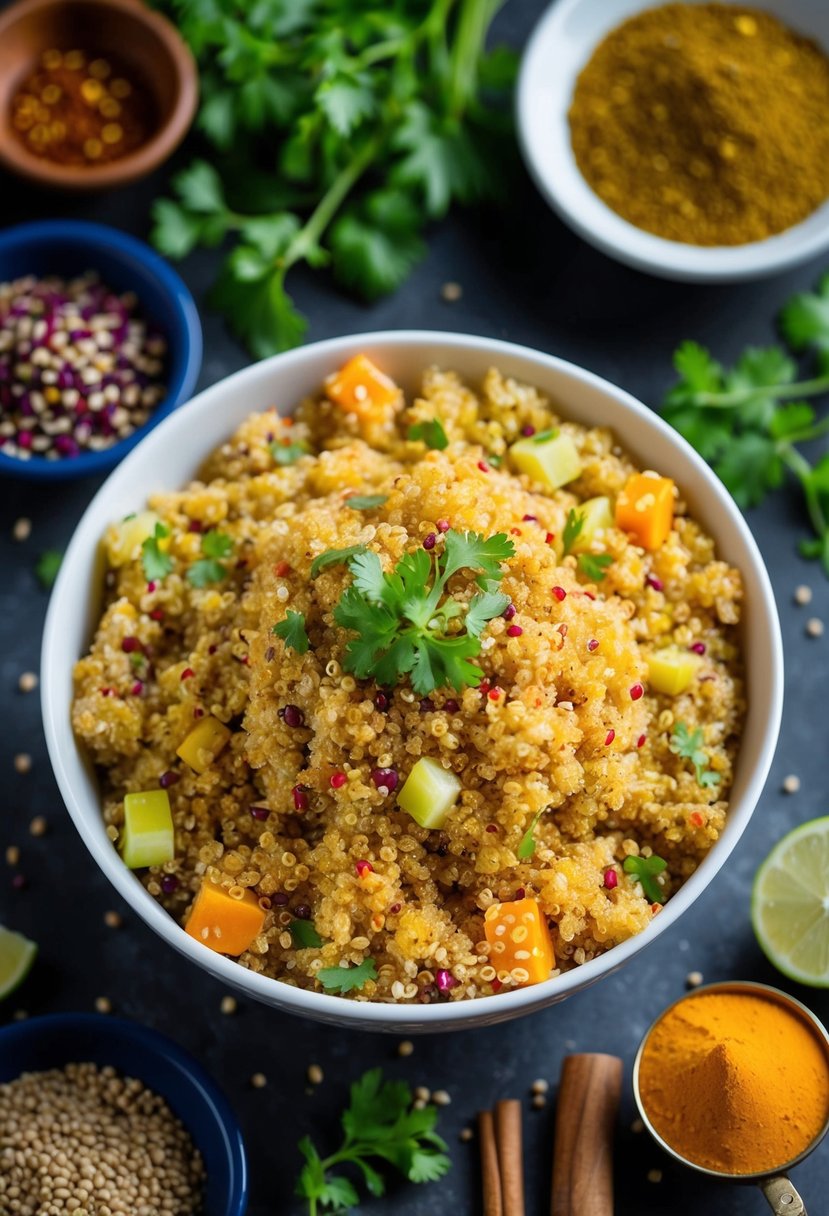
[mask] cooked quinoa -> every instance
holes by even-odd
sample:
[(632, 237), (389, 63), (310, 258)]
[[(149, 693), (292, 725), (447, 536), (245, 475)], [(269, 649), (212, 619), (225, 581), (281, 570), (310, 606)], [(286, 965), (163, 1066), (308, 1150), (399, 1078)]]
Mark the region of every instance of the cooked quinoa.
[[(240, 899), (250, 891), (265, 914), (261, 929), (237, 959), (242, 966), (290, 984), (321, 991), (318, 971), (373, 962), (376, 974), (348, 993), (351, 999), (416, 1003), (491, 995), (522, 982), (527, 972), (502, 970), (485, 934), (484, 913), (493, 905), (527, 898), (536, 901), (552, 939), (555, 977), (643, 931), (659, 911), (625, 858), (657, 856), (668, 864), (654, 880), (667, 900), (693, 872), (722, 832), (745, 708), (738, 631), (743, 586), (738, 572), (716, 556), (714, 542), (687, 513), (678, 488), (668, 540), (649, 552), (613, 525), (604, 529), (594, 547), (609, 559), (591, 583), (561, 543), (569, 512), (594, 496), (616, 497), (637, 469), (611, 431), (569, 423), (538, 391), (490, 369), (480, 385), (468, 386), (453, 372), (431, 368), (423, 374), (421, 396), (373, 412), (344, 410), (323, 393), (286, 420), (273, 409), (248, 418), (188, 487), (150, 499), (169, 571), (147, 583), (140, 544), (125, 554), (117, 523), (107, 535), (106, 604), (89, 653), (76, 664), (73, 727), (101, 772), (106, 829), (116, 846), (122, 844), (125, 794), (166, 788), (175, 828), (174, 858), (140, 872), (147, 890), (183, 925), (203, 884), (217, 884)], [(366, 545), (389, 571), (404, 553), (441, 548), (447, 528), (508, 536), (514, 547), (499, 584), (511, 607), (488, 623), (481, 634), (480, 686), (442, 687), (421, 698), (407, 677), (384, 689), (343, 669), (349, 633), (334, 621), (334, 610), (353, 577), (346, 562), (333, 562), (311, 579), (311, 560), (329, 550)], [(522, 436), (554, 427), (573, 440), (582, 462), (579, 478), (552, 492), (517, 471), (507, 449)], [(396, 803), (401, 786), (420, 757), (434, 758), (462, 783), (458, 803), (439, 830), (423, 828)], [(696, 655), (695, 676), (685, 691), (669, 697), (650, 688), (648, 656), (667, 647)], [(211, 716), (231, 729), (228, 743), (201, 773), (181, 760), (176, 751), (197, 722)], [(218, 532), (232, 540), (214, 580), (194, 587), (186, 572), (205, 557), (204, 537)], [(310, 647), (302, 654), (272, 631), (289, 610), (303, 615)], [(705, 767), (670, 749), (679, 723), (700, 734)], [(411, 427), (438, 417), (450, 442), (440, 451), (408, 438)], [(357, 510), (344, 501), (352, 494), (385, 496), (381, 504)], [(450, 589), (458, 601), (475, 591), (471, 576)], [(298, 920), (314, 930), (316, 946), (295, 931)], [(280, 448), (298, 458), (277, 464)]]

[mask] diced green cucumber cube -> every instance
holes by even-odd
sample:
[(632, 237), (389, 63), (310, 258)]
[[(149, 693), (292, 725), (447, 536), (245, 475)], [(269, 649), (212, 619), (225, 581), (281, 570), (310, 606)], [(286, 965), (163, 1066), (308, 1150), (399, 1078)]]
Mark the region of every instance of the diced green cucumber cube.
[(539, 443), (533, 437), (523, 438), (509, 448), (513, 464), (533, 480), (550, 489), (557, 489), (577, 478), (582, 470), (581, 459), (573, 441), (568, 435), (559, 433)]
[(698, 669), (699, 661), (694, 654), (676, 647), (669, 647), (652, 654), (648, 659), (649, 683), (652, 690), (666, 695), (675, 696), (685, 691), (692, 681)]
[(443, 826), (457, 801), (462, 788), (460, 780), (451, 772), (443, 768), (441, 764), (430, 758), (424, 757), (416, 762), (398, 795), (398, 804), (422, 827), (429, 829), (438, 829)]
[(570, 551), (576, 554), (584, 552), (588, 552), (592, 549), (594, 542), (602, 540), (604, 532), (615, 525), (614, 515), (609, 498), (602, 496), (589, 499), (580, 504), (576, 509), (577, 515), (583, 519), (582, 527)]
[(123, 860), (131, 870), (162, 864), (173, 859), (175, 854), (173, 821), (168, 794), (165, 789), (127, 794), (124, 799), (124, 814), (125, 818), (121, 846)]
[(127, 517), (121, 521), (110, 526), (106, 533), (104, 542), (109, 564), (113, 567), (118, 567), (138, 558), (141, 554), (141, 548), (144, 541), (154, 535), (157, 524), (161, 522), (159, 516), (151, 510), (145, 510)]

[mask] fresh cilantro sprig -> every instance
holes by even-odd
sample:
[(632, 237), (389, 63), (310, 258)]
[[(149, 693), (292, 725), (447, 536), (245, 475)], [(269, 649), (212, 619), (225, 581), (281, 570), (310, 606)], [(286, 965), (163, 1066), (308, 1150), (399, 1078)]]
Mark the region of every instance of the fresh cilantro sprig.
[(269, 450), (275, 462), (279, 466), (289, 466), (293, 464), (302, 456), (307, 454), (308, 448), (306, 444), (300, 443), (281, 444), (275, 441), (269, 445)]
[(704, 735), (701, 727), (699, 727), (690, 732), (685, 722), (679, 721), (674, 724), (669, 748), (673, 753), (681, 758), (689, 760), (693, 766), (698, 785), (702, 788), (708, 788), (718, 784), (721, 779), (720, 774), (708, 769), (708, 755), (704, 748)]
[(228, 568), (221, 559), (227, 559), (233, 552), (233, 542), (230, 536), (215, 530), (211, 530), (203, 534), (200, 547), (204, 557), (189, 567), (185, 576), (193, 587), (202, 588), (211, 584), (224, 581), (228, 575)]
[(298, 918), (291, 921), (288, 927), (294, 949), (317, 948), (324, 944), (312, 921)]
[(413, 425), (409, 428), (407, 438), (411, 441), (423, 441), (431, 450), (444, 450), (448, 447), (449, 441), (445, 431), (439, 419), (434, 418)]
[(50, 549), (41, 553), (35, 565), (35, 574), (43, 590), (50, 590), (56, 580), (63, 558), (63, 554), (60, 550)]
[[(595, 583), (602, 581), (606, 576), (606, 568), (612, 564), (613, 560), (612, 555), (605, 553), (596, 554), (588, 553), (580, 553), (577, 558), (577, 565), (580, 572), (591, 581)], [(562, 535), (563, 549), (563, 555), (567, 556), (571, 553), (576, 542), (581, 535), (585, 526), (586, 518), (584, 511), (571, 508), (568, 512)]]
[(353, 509), (360, 510), (369, 510), (374, 509), (385, 504), (388, 499), (388, 495), (380, 494), (374, 495), (353, 495), (345, 500), (345, 505)]
[(272, 630), (273, 634), (282, 638), (286, 645), (290, 647), (301, 656), (307, 653), (310, 644), (307, 634), (304, 614), (289, 609), (284, 619), (275, 625)]
[(563, 551), (564, 556), (569, 555), (582, 532), (586, 521), (585, 513), (572, 507), (568, 512), (562, 535)]
[(160, 541), (167, 539), (170, 535), (170, 529), (164, 523), (156, 522), (152, 536), (146, 538), (141, 544), (141, 558), (144, 575), (148, 582), (161, 581), (173, 568), (173, 561), (168, 552), (161, 548)]
[(622, 867), (625, 872), (632, 875), (639, 882), (646, 897), (652, 903), (664, 904), (665, 895), (656, 877), (667, 869), (667, 861), (653, 854), (649, 857), (635, 856), (626, 857)]
[(326, 991), (334, 992), (343, 995), (362, 988), (366, 982), (377, 978), (376, 964), (372, 958), (367, 958), (358, 965), (342, 967), (338, 966), (319, 969), (316, 977)]
[(520, 861), (530, 860), (534, 855), (536, 844), (534, 833), (544, 809), (542, 807), (533, 817), (519, 844), (517, 851), (517, 856)]
[(413, 1183), (435, 1182), (449, 1170), (451, 1163), (446, 1151), (447, 1145), (434, 1129), (439, 1113), (434, 1105), (414, 1110), (412, 1092), (405, 1082), (385, 1079), (379, 1067), (368, 1072), (351, 1086), (349, 1105), (340, 1118), (345, 1137), (339, 1149), (323, 1159), (309, 1136), (298, 1143), (304, 1162), (294, 1193), (308, 1202), (308, 1216), (316, 1216), (322, 1210), (329, 1212), (349, 1211), (360, 1202), (356, 1186), (344, 1175), (331, 1173), (337, 1166), (350, 1165), (359, 1170), (370, 1194), (378, 1198), (385, 1193), (385, 1180), (375, 1165), (386, 1162)]
[[(820, 280), (815, 292), (795, 295), (782, 309), (777, 322), (789, 351), (780, 346), (746, 349), (732, 369), (725, 368), (696, 342), (684, 342), (675, 353), (674, 364), (680, 378), (663, 400), (662, 413), (712, 466), (742, 508), (753, 507), (784, 483), (787, 471), (800, 484), (814, 535), (799, 544), (802, 556), (820, 560), (829, 576), (829, 451), (812, 464), (797, 446), (829, 433), (829, 416), (819, 420), (808, 399), (829, 393), (829, 273)], [(811, 354), (814, 373), (800, 380), (793, 355)]]
[[(469, 661), (481, 652), (480, 636), (487, 622), (504, 612), (510, 598), (496, 590), (502, 575), (501, 563), (514, 555), (514, 545), (504, 533), (485, 538), (474, 532), (460, 533), (450, 528), (444, 535), (442, 552), (419, 549), (403, 556), (390, 573), (384, 573), (378, 554), (365, 549), (335, 551), (332, 560), (347, 561), (353, 580), (334, 609), (334, 619), (340, 626), (356, 635), (347, 643), (343, 667), (362, 680), (371, 677), (381, 686), (393, 685), (408, 674), (415, 691), (422, 697), (441, 687), (450, 686), (458, 692), (468, 685), (477, 687), (483, 677), (480, 668)], [(481, 589), (465, 604), (446, 591), (450, 579), (464, 569), (473, 572)], [(319, 556), (314, 563), (321, 563), (326, 555)]]
[(211, 298), (255, 356), (262, 357), (301, 343), (308, 323), (286, 291), (286, 277), (296, 265), (329, 266), (336, 281), (370, 301), (397, 288), (426, 253), (422, 231), (454, 203), (465, 205), (502, 192), (512, 148), (509, 116), (516, 57), (502, 48), (485, 51), (489, 25), (504, 0), (369, 0), (356, 6), (351, 0), (275, 0), (243, 5), (234, 0), (159, 0), (193, 50), (200, 68), (201, 105), (197, 123), (211, 150), (173, 178), (173, 197), (156, 200), (152, 240), (167, 257), (182, 258), (198, 246), (231, 245)]

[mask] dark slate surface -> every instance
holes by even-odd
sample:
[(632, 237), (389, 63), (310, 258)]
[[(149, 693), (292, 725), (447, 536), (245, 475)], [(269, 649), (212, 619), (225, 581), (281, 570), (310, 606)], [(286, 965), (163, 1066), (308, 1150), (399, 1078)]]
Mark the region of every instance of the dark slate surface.
[[(3, 722), (0, 763), (5, 795), (0, 846), (19, 844), (28, 887), (17, 892), (0, 853), (0, 918), (41, 943), (41, 959), (27, 985), (0, 1010), (4, 1022), (18, 1006), (32, 1013), (91, 1009), (96, 996), (107, 995), (118, 1012), (163, 1030), (197, 1053), (225, 1087), (244, 1124), (253, 1176), (250, 1216), (290, 1216), (303, 1210), (289, 1195), (299, 1164), (295, 1141), (306, 1131), (327, 1146), (349, 1081), (377, 1062), (413, 1083), (449, 1089), (453, 1101), (440, 1120), (453, 1152), (454, 1168), (445, 1181), (430, 1188), (403, 1187), (363, 1208), (376, 1216), (479, 1211), (476, 1147), (458, 1143), (458, 1134), (479, 1109), (506, 1095), (526, 1098), (528, 1213), (547, 1212), (554, 1105), (541, 1112), (529, 1111), (528, 1088), (537, 1076), (555, 1083), (564, 1054), (576, 1050), (614, 1051), (630, 1062), (639, 1038), (656, 1013), (683, 992), (686, 973), (699, 968), (708, 981), (736, 977), (779, 983), (827, 1018), (829, 994), (798, 989), (771, 971), (754, 942), (748, 916), (751, 876), (773, 843), (793, 825), (825, 813), (826, 700), (823, 680), (828, 639), (811, 640), (803, 632), (809, 614), (829, 618), (829, 586), (820, 572), (795, 556), (795, 541), (803, 523), (798, 493), (790, 489), (749, 516), (770, 569), (783, 621), (787, 668), (785, 722), (770, 780), (750, 828), (723, 872), (680, 922), (622, 971), (570, 1001), (530, 1018), (480, 1032), (419, 1038), (411, 1058), (399, 1060), (393, 1039), (321, 1027), (243, 1002), (234, 1018), (219, 1013), (223, 988), (175, 955), (129, 913), (121, 931), (104, 928), (103, 912), (119, 903), (95, 867), (64, 811), (45, 754), (37, 696), (17, 692), (19, 673), (36, 669), (46, 598), (32, 574), (36, 556), (47, 547), (64, 547), (97, 483), (87, 481), (50, 489), (8, 480), (0, 488), (3, 567), (0, 620)], [(310, 340), (379, 328), (430, 327), (512, 339), (573, 360), (614, 381), (649, 403), (657, 402), (670, 377), (670, 354), (680, 338), (697, 336), (728, 360), (747, 343), (771, 340), (770, 317), (790, 292), (810, 284), (824, 265), (815, 263), (771, 282), (733, 287), (689, 287), (652, 280), (605, 259), (560, 225), (523, 176), (517, 178), (508, 213), (455, 216), (430, 234), (430, 254), (400, 293), (369, 309), (339, 294), (321, 273), (292, 280), (299, 304), (311, 317)], [(617, 1143), (617, 1216), (747, 1216), (765, 1207), (756, 1190), (720, 1186), (674, 1167), (644, 1135), (634, 1135), (628, 1071)], [(122, 193), (80, 201), (33, 194), (14, 181), (3, 182), (3, 221), (72, 213), (146, 235), (148, 204), (164, 183), (161, 175)], [(205, 312), (206, 348), (202, 387), (244, 365), (247, 359), (216, 318)], [(816, 1213), (824, 1209), (829, 1150), (826, 1146), (794, 1174)], [(526, 0), (501, 15), (500, 31), (521, 45), (543, 4)], [(217, 263), (214, 254), (192, 256), (182, 270), (201, 304)], [(22, 514), (33, 519), (33, 535), (26, 544), (11, 544), (11, 524)], [(812, 608), (794, 608), (791, 591), (801, 581), (815, 589)], [(309, 1094), (304, 1070), (313, 1061), (323, 1066), (326, 1082)], [(461, 303), (441, 302), (440, 286), (449, 279), (464, 285)], [(35, 813), (48, 817), (49, 834), (33, 841), (27, 826)], [(780, 793), (782, 778), (790, 772), (801, 776), (802, 790), (794, 797)], [(30, 751), (35, 765), (27, 776), (15, 774), (13, 756)], [(253, 1091), (248, 1080), (256, 1070), (268, 1074), (268, 1088)], [(646, 1180), (655, 1167), (664, 1172), (660, 1184)]]

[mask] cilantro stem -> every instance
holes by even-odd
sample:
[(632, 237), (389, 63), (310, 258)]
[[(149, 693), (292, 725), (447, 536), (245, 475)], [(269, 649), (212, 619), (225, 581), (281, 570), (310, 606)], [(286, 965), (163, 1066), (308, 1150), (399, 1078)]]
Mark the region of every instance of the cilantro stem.
[(694, 399), (699, 406), (721, 409), (736, 408), (749, 402), (758, 397), (770, 398), (776, 400), (815, 396), (829, 391), (829, 374), (790, 384), (763, 386), (753, 385), (723, 393), (699, 391)]
[(458, 24), (458, 30), (452, 54), (449, 90), (449, 111), (453, 118), (460, 120), (476, 91), (479, 62), (489, 26), (505, 0), (462, 0)]
[(823, 546), (821, 560), (828, 575), (829, 573), (829, 528), (812, 475), (812, 465), (789, 443), (781, 443), (778, 448), (780, 458), (799, 481), (803, 490), (809, 517), (816, 535), (820, 538)]

